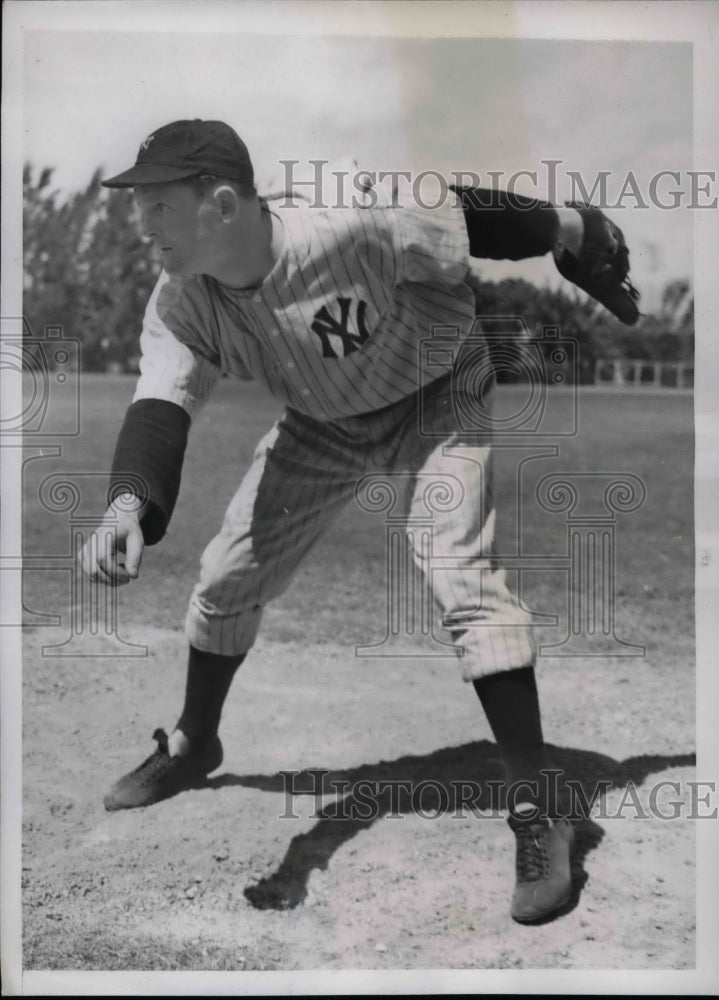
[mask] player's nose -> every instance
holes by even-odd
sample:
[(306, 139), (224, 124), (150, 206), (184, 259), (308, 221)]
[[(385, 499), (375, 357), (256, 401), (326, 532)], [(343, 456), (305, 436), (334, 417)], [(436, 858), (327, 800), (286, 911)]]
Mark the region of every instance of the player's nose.
[(150, 215), (145, 212), (141, 212), (141, 230), (144, 237), (153, 239), (157, 236), (156, 227)]

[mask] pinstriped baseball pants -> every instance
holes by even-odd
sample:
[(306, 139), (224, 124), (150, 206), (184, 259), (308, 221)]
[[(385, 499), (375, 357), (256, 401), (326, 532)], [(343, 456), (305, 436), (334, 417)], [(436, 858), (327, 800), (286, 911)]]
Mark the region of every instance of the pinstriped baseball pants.
[(255, 641), (264, 607), (285, 590), (295, 570), (338, 513), (355, 498), (355, 486), (367, 474), (382, 473), (396, 500), (393, 516), (420, 517), (427, 512), (428, 486), (434, 484), (432, 552), (418, 544), (412, 554), (431, 590), (444, 628), (462, 654), (459, 660), (464, 681), (531, 664), (536, 659), (529, 614), (507, 587), (505, 573), (493, 557), (496, 512), (493, 503), (491, 472), (491, 434), (462, 428), (477, 399), (463, 401), (449, 374), (385, 410), (328, 423), (288, 410), (257, 447), (252, 464), (228, 508), (220, 531), (203, 552), (200, 579), (192, 594), (186, 622), (186, 636), (197, 649), (232, 656), (248, 651)]

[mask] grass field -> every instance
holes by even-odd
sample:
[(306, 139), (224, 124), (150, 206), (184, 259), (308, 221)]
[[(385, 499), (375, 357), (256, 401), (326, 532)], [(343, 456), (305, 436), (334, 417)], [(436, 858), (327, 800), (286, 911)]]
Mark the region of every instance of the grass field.
[[(171, 726), (182, 696), (184, 648), (181, 627), (200, 552), (212, 535), (260, 436), (278, 411), (254, 389), (223, 381), (193, 430), (180, 499), (167, 538), (146, 552), (140, 580), (119, 592), (118, 629), (122, 637), (149, 646), (149, 657), (117, 659), (42, 656), (41, 647), (67, 636), (70, 618), (69, 513), (49, 510), (39, 497), (40, 484), (55, 473), (67, 474), (82, 490), (74, 524), (99, 512), (117, 427), (134, 388), (132, 378), (87, 376), (81, 384), (81, 435), (63, 441), (61, 454), (25, 462), (25, 535), (27, 627), (24, 660), (24, 963), (31, 969), (373, 969), (690, 968), (694, 962), (694, 828), (687, 820), (591, 823), (580, 837), (574, 905), (564, 917), (540, 928), (520, 928), (507, 917), (513, 850), (503, 822), (457, 822), (451, 815), (351, 824), (316, 818), (305, 795), (296, 821), (279, 820), (285, 806), (279, 772), (322, 767), (335, 777), (497, 778), (496, 748), (470, 688), (459, 683), (455, 660), (428, 657), (421, 636), (407, 637), (415, 657), (355, 658), (354, 645), (381, 638), (385, 613), (384, 537), (382, 519), (349, 507), (329, 531), (285, 595), (267, 612), (259, 643), (235, 683), (222, 726), (226, 757), (222, 772), (203, 787), (147, 810), (105, 815), (101, 797), (108, 784), (151, 750), (149, 736), (155, 725)], [(536, 484), (549, 473), (639, 476), (647, 498), (636, 512), (616, 515), (616, 637), (647, 647), (644, 657), (540, 657), (538, 673), (551, 760), (589, 784), (606, 776), (612, 786), (605, 800), (616, 805), (631, 784), (645, 802), (654, 781), (692, 778), (694, 750), (692, 400), (689, 395), (587, 389), (580, 396), (578, 433), (539, 450), (498, 448), (496, 483), (500, 555), (536, 556), (538, 567), (521, 575), (521, 596), (534, 610), (560, 619), (537, 630), (540, 643), (555, 643), (567, 631), (565, 571), (541, 569), (541, 558), (567, 554), (567, 515), (547, 512), (536, 501)], [(289, 907), (257, 904), (247, 886), (275, 887), (292, 897)], [(503, 386), (497, 399), (500, 415), (517, 412), (523, 389)], [(605, 481), (586, 477), (588, 509), (596, 515)], [(37, 627), (39, 613), (60, 615), (60, 627)], [(551, 405), (566, 406), (567, 394), (555, 393)]]
[[(536, 482), (547, 474), (588, 472), (637, 475), (646, 486), (647, 500), (637, 512), (617, 516), (617, 634), (627, 641), (648, 644), (651, 657), (690, 656), (693, 631), (693, 498), (692, 399), (689, 394), (583, 390), (577, 435), (555, 439), (561, 454), (528, 462), (518, 487), (518, 465), (532, 450), (498, 447), (496, 457), (496, 495), (499, 514), (498, 545), (499, 555), (561, 555), (567, 551), (566, 515), (547, 514), (536, 501)], [(134, 628), (173, 628), (181, 625), (202, 549), (220, 525), (224, 509), (249, 463), (255, 443), (278, 414), (277, 404), (250, 387), (224, 380), (192, 430), (179, 501), (166, 540), (146, 552), (141, 583), (123, 590), (120, 597), (120, 621)], [(313, 553), (294, 584), (267, 616), (264, 630), (278, 641), (309, 638), (316, 642), (367, 643), (369, 623), (384, 620), (384, 536), (382, 519), (350, 506)], [(135, 383), (129, 378), (90, 376), (83, 381), (80, 399), (81, 434), (62, 443), (62, 456), (26, 464), (25, 555), (56, 555), (66, 551), (70, 527), (67, 512), (48, 512), (38, 497), (40, 482), (54, 473), (66, 473), (83, 493), (76, 517), (91, 517), (104, 509), (104, 491), (117, 429)], [(27, 573), (25, 603), (33, 610), (68, 614), (68, 575), (42, 570)], [(567, 580), (555, 572), (531, 571), (522, 575), (522, 595), (534, 610), (549, 614), (562, 612)], [(526, 390), (507, 386), (499, 390), (498, 413), (517, 413)], [(603, 511), (599, 499), (604, 482), (587, 481), (582, 500), (590, 514)], [(551, 452), (552, 440), (541, 442), (540, 453)], [(517, 541), (517, 523), (521, 515), (521, 540)]]

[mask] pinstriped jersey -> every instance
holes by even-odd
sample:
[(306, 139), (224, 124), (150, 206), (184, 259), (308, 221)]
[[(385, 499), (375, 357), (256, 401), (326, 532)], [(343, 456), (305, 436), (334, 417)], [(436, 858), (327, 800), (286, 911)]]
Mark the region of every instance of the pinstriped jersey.
[(430, 209), (417, 206), (318, 209), (296, 203), (272, 208), (273, 224), (281, 226), (283, 246), (271, 273), (253, 291), (232, 289), (205, 275), (181, 278), (162, 273), (147, 308), (141, 338), (142, 359), (135, 399), (161, 398), (181, 405), (192, 417), (221, 373), (261, 382), (286, 405), (319, 420), (328, 421), (375, 411), (396, 402), (452, 369), (452, 358), (445, 355), (429, 366), (422, 361), (421, 342), (431, 336), (434, 326), (453, 327), (467, 334), (474, 317), (474, 295), (465, 281), (469, 264), (469, 247), (463, 211), (457, 202)]

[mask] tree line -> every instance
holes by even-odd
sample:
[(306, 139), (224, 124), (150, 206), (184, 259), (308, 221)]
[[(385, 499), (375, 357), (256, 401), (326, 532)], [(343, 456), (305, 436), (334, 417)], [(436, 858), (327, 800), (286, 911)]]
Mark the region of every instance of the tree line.
[[(62, 326), (65, 336), (80, 340), (82, 364), (84, 371), (136, 371), (139, 358), (139, 336), (144, 310), (160, 271), (142, 232), (131, 190), (106, 190), (100, 186), (100, 170), (96, 171), (86, 189), (63, 200), (52, 186), (52, 167), (38, 171), (26, 163), (23, 175), (24, 208), (23, 213), (24, 318), (34, 337), (39, 337), (47, 325)], [(596, 360), (606, 358), (628, 358), (667, 362), (692, 362), (694, 346), (694, 303), (690, 284), (684, 279), (666, 284), (658, 310), (642, 317), (637, 326), (628, 329), (599, 306), (570, 286), (554, 289), (511, 278), (496, 282), (477, 280), (472, 283), (479, 316), (496, 318), (485, 325), (495, 350), (499, 377), (506, 382), (521, 376), (521, 360), (528, 348), (545, 352), (553, 349), (545, 329), (558, 328), (561, 337), (578, 342), (578, 368), (575, 373), (579, 381), (593, 381)], [(523, 317), (523, 324), (508, 322), (495, 317)]]

